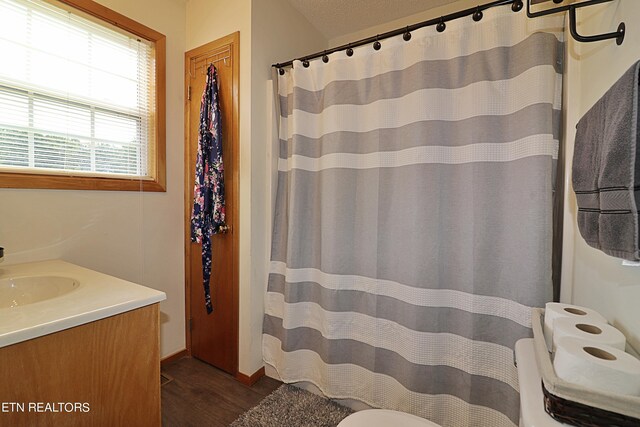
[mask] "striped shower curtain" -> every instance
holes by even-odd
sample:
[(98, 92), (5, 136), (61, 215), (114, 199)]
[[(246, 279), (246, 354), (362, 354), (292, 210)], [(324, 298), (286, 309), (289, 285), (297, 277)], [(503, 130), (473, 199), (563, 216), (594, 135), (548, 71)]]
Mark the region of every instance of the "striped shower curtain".
[(400, 36), (382, 41), (381, 50), (360, 46), (350, 58), (344, 51), (331, 54), (328, 64), (316, 59), (305, 69), (299, 60), (277, 80), (280, 109), (278, 178), (271, 260), (264, 321), (263, 350), (265, 362), (275, 367), (284, 382), (311, 381), (329, 397), (357, 399), (370, 405), (417, 414), (445, 426), (515, 426), (519, 419), (519, 388), (512, 350), (517, 339), (531, 336), (530, 307), (541, 306), (551, 298), (551, 259), (553, 186), (559, 139), (563, 45), (563, 17), (527, 19), (524, 12), (514, 13), (508, 5), (487, 10), (480, 23), (467, 18), (449, 22), (443, 34), (430, 27), (415, 31), (408, 42)]

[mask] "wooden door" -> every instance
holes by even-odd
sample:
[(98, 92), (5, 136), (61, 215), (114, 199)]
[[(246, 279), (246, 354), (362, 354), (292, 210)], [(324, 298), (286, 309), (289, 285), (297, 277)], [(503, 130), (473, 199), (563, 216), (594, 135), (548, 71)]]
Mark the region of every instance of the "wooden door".
[[(193, 356), (232, 374), (237, 374), (238, 358), (238, 230), (239, 219), (238, 200), (239, 156), (238, 143), (239, 33), (235, 33), (187, 52), (185, 56), (185, 160), (185, 249), (187, 350)], [(206, 314), (202, 281), (201, 245), (190, 241), (190, 219), (193, 201), (193, 194), (200, 114), (200, 104), (206, 81), (206, 69), (211, 62), (217, 67), (219, 82), (219, 98), (222, 120), (223, 159), (224, 168), (227, 234), (212, 235), (212, 270), (210, 283), (213, 313)]]

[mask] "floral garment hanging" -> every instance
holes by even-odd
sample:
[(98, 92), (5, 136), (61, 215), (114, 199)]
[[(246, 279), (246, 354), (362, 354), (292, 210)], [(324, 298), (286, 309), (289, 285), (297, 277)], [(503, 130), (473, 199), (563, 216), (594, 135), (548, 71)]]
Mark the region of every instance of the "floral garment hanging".
[(221, 114), (219, 106), (218, 87), (218, 75), (215, 67), (211, 64), (207, 71), (206, 84), (201, 103), (197, 158), (195, 171), (194, 199), (191, 220), (191, 240), (198, 243), (202, 243), (202, 255), (203, 283), (207, 313), (211, 313), (213, 309), (210, 293), (210, 281), (212, 261), (211, 240), (211, 235), (220, 233), (225, 225), (225, 208), (224, 173), (222, 153)]

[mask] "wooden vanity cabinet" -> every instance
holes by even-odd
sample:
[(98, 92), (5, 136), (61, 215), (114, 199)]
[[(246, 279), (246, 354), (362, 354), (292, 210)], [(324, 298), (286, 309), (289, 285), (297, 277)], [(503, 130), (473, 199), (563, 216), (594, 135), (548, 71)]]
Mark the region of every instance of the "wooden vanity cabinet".
[(161, 426), (160, 394), (159, 305), (158, 303), (26, 341), (0, 348), (0, 426), (134, 426)]

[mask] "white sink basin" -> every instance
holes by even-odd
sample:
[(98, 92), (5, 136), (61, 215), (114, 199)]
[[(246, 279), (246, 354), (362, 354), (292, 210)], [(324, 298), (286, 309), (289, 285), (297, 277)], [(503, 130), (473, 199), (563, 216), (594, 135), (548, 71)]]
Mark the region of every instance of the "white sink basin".
[(166, 299), (165, 293), (121, 279), (91, 270), (60, 260), (50, 260), (22, 264), (2, 265), (0, 272), (0, 349), (4, 347), (106, 318), (157, 303)]
[(79, 282), (73, 278), (53, 276), (27, 276), (25, 277), (20, 277), (0, 279), (0, 309), (5, 308), (9, 308), (26, 305), (54, 298), (71, 292), (79, 287)]

